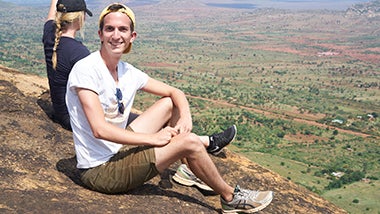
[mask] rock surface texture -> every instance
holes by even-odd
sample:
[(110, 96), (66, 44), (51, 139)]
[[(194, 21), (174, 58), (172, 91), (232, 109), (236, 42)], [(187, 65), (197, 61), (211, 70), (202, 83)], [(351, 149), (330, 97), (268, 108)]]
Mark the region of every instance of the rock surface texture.
[[(71, 132), (65, 130), (48, 118), (51, 114), (50, 101), (46, 78), (26, 74), (0, 66), (0, 135), (1, 144), (0, 151), (0, 213), (221, 213), (221, 208), (218, 195), (206, 194), (195, 188), (184, 187), (174, 182), (170, 179), (179, 163), (175, 164), (162, 175), (155, 178), (143, 186), (125, 194), (115, 195), (108, 195), (90, 191), (82, 186), (77, 174), (75, 156)], [(233, 185), (238, 184), (242, 187), (263, 190), (271, 189), (275, 193), (273, 202), (260, 213), (325, 213), (347, 213), (304, 187), (299, 186), (271, 171), (262, 167), (235, 153), (226, 150), (220, 157), (212, 157), (224, 178)]]

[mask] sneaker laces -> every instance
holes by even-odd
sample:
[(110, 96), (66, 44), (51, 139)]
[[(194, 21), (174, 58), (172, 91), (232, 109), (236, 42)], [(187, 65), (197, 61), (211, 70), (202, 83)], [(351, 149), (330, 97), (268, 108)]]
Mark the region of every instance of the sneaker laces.
[(212, 137), (212, 141), (216, 142), (214, 143), (224, 142), (228, 141), (228, 138), (224, 136), (224, 132), (220, 133), (218, 133), (213, 135)]
[(244, 189), (241, 189), (239, 185), (238, 184), (235, 188), (234, 192), (234, 196), (236, 196), (242, 198), (256, 198), (259, 192), (260, 191), (252, 191)]

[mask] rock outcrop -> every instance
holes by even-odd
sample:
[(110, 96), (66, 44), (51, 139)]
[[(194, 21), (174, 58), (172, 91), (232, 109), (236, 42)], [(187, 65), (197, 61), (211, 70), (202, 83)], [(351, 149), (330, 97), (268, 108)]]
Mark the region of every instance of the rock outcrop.
[[(1, 97), (0, 130), (2, 144), (0, 148), (0, 213), (7, 213), (216, 213), (220, 212), (219, 196), (206, 194), (195, 188), (184, 187), (169, 180), (178, 165), (174, 165), (162, 175), (155, 178), (143, 186), (125, 194), (115, 195), (107, 195), (91, 191), (83, 187), (77, 176), (76, 163), (71, 132), (65, 130), (50, 119), (51, 109), (46, 78), (26, 74), (0, 66), (0, 93)], [(273, 202), (260, 213), (346, 213), (346, 212), (312, 192), (291, 182), (275, 173), (256, 164), (237, 154), (227, 150), (219, 157), (212, 157), (224, 178), (231, 184), (239, 183), (242, 187), (265, 190), (270, 189), (276, 193)]]
[(366, 16), (370, 18), (376, 17), (380, 16), (380, 1), (378, 0), (374, 1), (372, 1), (356, 4), (346, 10), (346, 15), (361, 15)]

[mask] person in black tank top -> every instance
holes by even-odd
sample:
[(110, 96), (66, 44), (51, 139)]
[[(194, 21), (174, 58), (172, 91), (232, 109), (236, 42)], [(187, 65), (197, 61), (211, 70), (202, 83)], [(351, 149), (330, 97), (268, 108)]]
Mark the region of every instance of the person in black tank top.
[(90, 17), (93, 14), (88, 10), (84, 0), (52, 0), (46, 22), (45, 22), (44, 26), (42, 42), (44, 46), (44, 52), (51, 99), (54, 112), (53, 115), (53, 121), (59, 123), (64, 129), (71, 130), (70, 120), (65, 101), (66, 87), (69, 74), (72, 68), (76, 62), (90, 54), (90, 51), (79, 41), (75, 39), (76, 34), (79, 30), (83, 37), (83, 29), (86, 12)]

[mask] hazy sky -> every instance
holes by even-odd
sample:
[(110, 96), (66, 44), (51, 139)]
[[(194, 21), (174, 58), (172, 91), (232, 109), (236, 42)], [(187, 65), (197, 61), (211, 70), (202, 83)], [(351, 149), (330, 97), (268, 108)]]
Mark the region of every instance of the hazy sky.
[[(365, 2), (369, 2), (371, 0), (197, 0), (200, 2), (217, 6), (234, 7), (258, 8), (269, 7), (285, 9), (322, 9), (341, 10), (345, 10), (353, 4)], [(11, 2), (22, 5), (38, 6), (42, 6), (49, 5), (51, 0), (3, 0), (1, 1)], [(115, 0), (116, 3), (117, 1), (126, 3), (131, 2), (136, 2), (140, 3), (145, 2), (152, 2), (147, 0)], [(86, 0), (89, 4), (99, 2), (99, 0)], [(157, 0), (151, 0), (153, 2), (157, 2)]]

